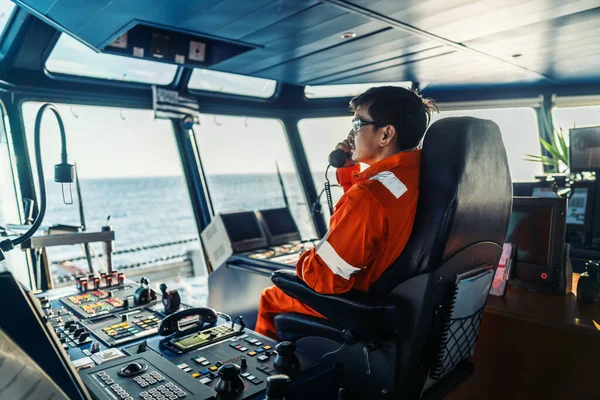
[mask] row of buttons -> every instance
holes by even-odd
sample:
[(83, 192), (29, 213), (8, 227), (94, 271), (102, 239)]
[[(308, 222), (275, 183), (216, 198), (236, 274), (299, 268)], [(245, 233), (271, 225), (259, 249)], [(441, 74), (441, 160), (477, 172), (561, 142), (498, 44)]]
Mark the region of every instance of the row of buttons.
[(243, 373), (240, 375), (254, 384), (257, 385), (263, 382), (263, 381), (256, 377), (248, 373)]
[(162, 382), (166, 379), (156, 371), (153, 371), (153, 372), (142, 375), (134, 378), (134, 381), (143, 388), (147, 387), (147, 386), (155, 384), (159, 382)]
[[(217, 370), (218, 370), (219, 366), (215, 365), (208, 368), (206, 368), (198, 372), (194, 372), (190, 375), (194, 378), (196, 378), (202, 375), (214, 374)], [(192, 369), (184, 363), (179, 363), (181, 364), (176, 365), (185, 372), (192, 372)], [(221, 364), (222, 366), (222, 363), (218, 363)]]
[(114, 380), (107, 374), (104, 372), (102, 371), (97, 373), (97, 376), (104, 381), (105, 384), (110, 385), (114, 384)]
[(111, 390), (112, 388), (118, 396), (125, 400), (133, 400), (133, 398), (122, 388), (118, 384), (114, 384), (111, 386)]
[(193, 359), (195, 362), (203, 366), (207, 366), (211, 364), (211, 362), (206, 359), (207, 358), (197, 356)]
[(261, 365), (257, 367), (257, 369), (263, 372), (268, 375), (271, 375), (275, 370), (269, 366), (267, 365)]
[[(266, 361), (269, 359), (270, 351), (272, 347), (267, 345), (267, 346), (250, 351), (247, 354), (251, 357), (253, 357), (259, 354), (265, 353), (266, 351), (266, 354), (262, 355), (260, 355), (257, 359), (262, 362)], [(231, 343), (230, 346), (241, 352), (244, 352), (248, 350), (247, 348), (240, 345), (236, 343)]]
[(253, 345), (257, 346), (261, 346), (264, 344), (256, 339), (255, 339), (248, 337), (249, 338), (245, 338), (245, 341)]
[(144, 400), (156, 399), (157, 400), (167, 400), (165, 399), (173, 400), (186, 397), (187, 393), (173, 383), (169, 382), (164, 385), (161, 385), (155, 388), (151, 389), (147, 392), (141, 392), (140, 395)]

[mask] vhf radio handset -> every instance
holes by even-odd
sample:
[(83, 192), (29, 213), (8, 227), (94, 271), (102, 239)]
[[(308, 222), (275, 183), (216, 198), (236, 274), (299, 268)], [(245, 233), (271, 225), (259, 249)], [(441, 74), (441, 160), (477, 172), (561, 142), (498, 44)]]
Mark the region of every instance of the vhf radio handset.
[(159, 329), (159, 334), (162, 336), (167, 336), (175, 333), (180, 334), (184, 332), (187, 334), (201, 329), (205, 323), (211, 324), (215, 324), (218, 318), (218, 317), (214, 309), (210, 308), (191, 308), (178, 311), (166, 317), (161, 323)]
[(325, 178), (324, 189), (329, 210), (331, 215), (333, 215), (333, 204), (331, 192), (331, 185), (328, 178), (328, 171), (330, 166), (333, 166), (335, 168), (343, 168), (350, 156), (349, 154), (340, 149), (335, 149), (330, 153), (328, 158), (329, 164), (325, 174)]

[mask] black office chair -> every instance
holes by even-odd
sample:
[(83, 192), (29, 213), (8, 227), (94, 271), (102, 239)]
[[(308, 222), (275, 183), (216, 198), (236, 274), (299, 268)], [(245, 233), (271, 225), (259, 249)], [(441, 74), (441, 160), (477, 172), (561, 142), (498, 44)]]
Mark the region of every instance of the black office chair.
[(399, 259), (383, 273), (368, 293), (353, 291), (339, 295), (323, 295), (312, 290), (292, 272), (285, 270), (274, 272), (271, 280), (287, 294), (300, 300), (325, 316), (328, 320), (297, 314), (280, 314), (275, 319), (277, 333), (282, 340), (295, 341), (297, 346), (317, 355), (323, 354), (322, 362), (340, 363), (343, 369), (343, 386), (363, 398), (403, 396), (402, 398), (439, 398), (469, 377), (474, 368), (468, 359), (474, 348), (485, 302), (502, 250), (511, 210), (512, 188), (506, 154), (499, 128), (494, 122), (469, 117), (444, 118), (432, 124), (425, 137), (421, 165), (420, 194), (414, 226), (409, 240)]

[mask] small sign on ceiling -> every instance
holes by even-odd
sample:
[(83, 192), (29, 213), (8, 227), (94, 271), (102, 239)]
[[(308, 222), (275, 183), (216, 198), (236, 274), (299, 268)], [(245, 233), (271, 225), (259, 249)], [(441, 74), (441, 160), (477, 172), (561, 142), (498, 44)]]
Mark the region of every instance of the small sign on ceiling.
[(107, 46), (114, 47), (123, 49), (127, 49), (128, 40), (127, 39), (127, 32), (117, 38)]

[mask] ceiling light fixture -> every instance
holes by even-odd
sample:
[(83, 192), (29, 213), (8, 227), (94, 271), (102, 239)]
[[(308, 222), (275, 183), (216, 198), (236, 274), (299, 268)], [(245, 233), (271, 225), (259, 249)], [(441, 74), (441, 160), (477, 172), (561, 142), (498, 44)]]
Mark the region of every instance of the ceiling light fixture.
[(358, 35), (356, 33), (352, 32), (344, 32), (341, 36), (342, 39), (349, 39), (354, 38)]

